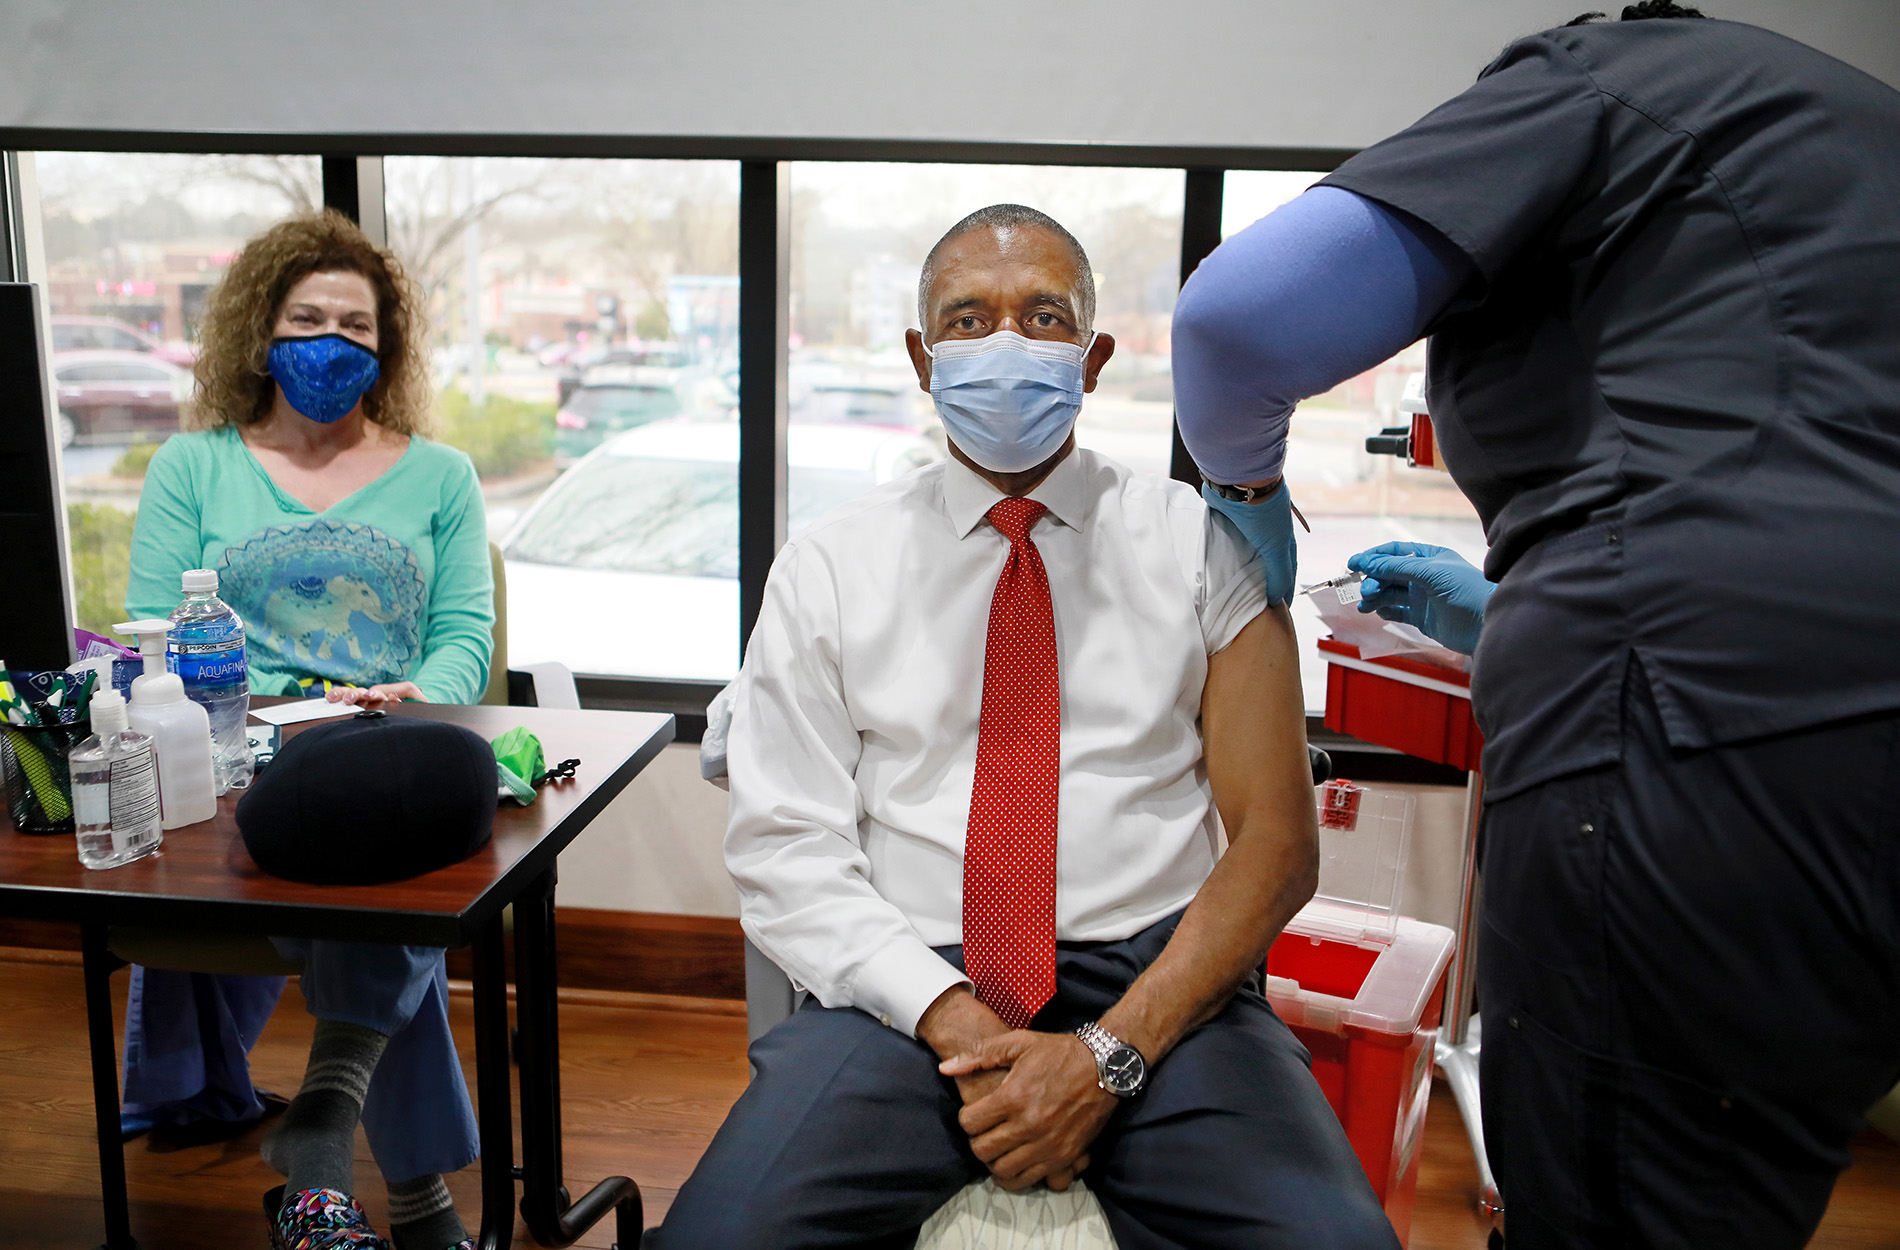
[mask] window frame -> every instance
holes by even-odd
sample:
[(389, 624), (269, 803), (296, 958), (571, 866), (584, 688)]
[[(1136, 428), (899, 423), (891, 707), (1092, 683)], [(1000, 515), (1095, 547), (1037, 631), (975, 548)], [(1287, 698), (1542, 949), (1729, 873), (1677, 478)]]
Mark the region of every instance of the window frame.
[[(790, 166), (795, 162), (1025, 165), (1183, 169), (1180, 281), (1220, 242), (1224, 175), (1228, 169), (1330, 171), (1356, 152), (1345, 148), (1227, 147), (697, 137), (460, 135), (305, 136), (0, 128), (0, 153), (10, 165), (17, 151), (140, 152), (315, 156), (321, 160), (323, 201), (379, 235), (384, 217), (381, 159), (387, 156), (491, 157), (567, 157), (736, 161), (740, 164), (739, 214), (740, 632), (742, 651), (762, 604), (765, 579), (786, 532), (787, 339), (789, 330)], [(723, 683), (582, 674), (577, 677), (584, 707), (669, 711), (680, 718), (680, 740), (696, 741), (703, 730), (705, 706)], [(23, 250), (15, 252), (25, 218), (16, 180), (6, 178), (0, 208), (0, 254), (5, 277), (25, 274)], [(1200, 480), (1176, 427), (1172, 436), (1171, 475), (1187, 483)]]

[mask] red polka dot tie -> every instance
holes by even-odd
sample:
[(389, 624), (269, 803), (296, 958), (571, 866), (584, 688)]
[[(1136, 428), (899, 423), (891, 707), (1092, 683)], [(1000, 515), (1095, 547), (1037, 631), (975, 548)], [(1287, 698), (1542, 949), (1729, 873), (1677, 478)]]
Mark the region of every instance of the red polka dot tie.
[(1059, 684), (1051, 602), (1045, 567), (1028, 531), (1047, 508), (1029, 499), (1007, 498), (988, 512), (990, 522), (1012, 545), (994, 593), (989, 622), (974, 786), (965, 850), (963, 929), (966, 968), (980, 998), (1013, 1028), (1023, 1028), (1054, 993), (1057, 800), (1060, 756)]

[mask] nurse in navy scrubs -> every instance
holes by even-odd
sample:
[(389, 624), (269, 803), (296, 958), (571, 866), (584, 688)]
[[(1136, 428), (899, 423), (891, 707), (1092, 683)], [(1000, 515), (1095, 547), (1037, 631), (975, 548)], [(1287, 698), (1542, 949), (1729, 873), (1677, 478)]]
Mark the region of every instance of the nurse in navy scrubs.
[(1900, 92), (1786, 37), (1654, 1), (1513, 42), (1468, 90), (1217, 249), (1184, 288), (1175, 316), (1175, 389), (1182, 434), (1209, 483), (1204, 494), (1263, 550), (1282, 600), (1293, 593), (1293, 546), (1282, 468), (1291, 407), (1430, 335), (1428, 402), (1444, 461), (1485, 522), (1490, 551), (1482, 573), (1444, 549), (1393, 543), (1356, 556), (1371, 609), (1475, 655), (1473, 705), (1485, 734), (1484, 911), (1479, 960), (1485, 1135), (1513, 1250), (1552, 1246), (1799, 1247), (1815, 1229), (1865, 1110), (1900, 1077), (1900, 658), (1891, 640), (1900, 548)]

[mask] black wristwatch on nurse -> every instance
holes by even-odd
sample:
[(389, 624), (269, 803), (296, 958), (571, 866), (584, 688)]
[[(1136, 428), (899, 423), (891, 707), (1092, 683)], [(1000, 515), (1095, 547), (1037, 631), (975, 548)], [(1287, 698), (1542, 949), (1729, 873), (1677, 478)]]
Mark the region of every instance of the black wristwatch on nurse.
[[(1283, 477), (1274, 480), (1270, 486), (1257, 487), (1216, 483), (1202, 474), (1202, 481), (1207, 488), (1223, 499), (1249, 505), (1269, 499), (1278, 493), (1285, 484)], [(1311, 534), (1311, 528), (1300, 511), (1289, 499), (1288, 506), (1292, 515), (1307, 532)]]
[(1278, 491), (1283, 481), (1276, 479), (1270, 487), (1257, 487), (1233, 485), (1214, 482), (1203, 474), (1202, 481), (1213, 492), (1224, 499), (1245, 504), (1251, 504), (1257, 499), (1266, 499)]
[(1075, 1030), (1075, 1034), (1096, 1057), (1099, 1087), (1118, 1098), (1130, 1098), (1141, 1092), (1146, 1083), (1147, 1071), (1144, 1059), (1135, 1048), (1120, 1040), (1096, 1023), (1087, 1023)]

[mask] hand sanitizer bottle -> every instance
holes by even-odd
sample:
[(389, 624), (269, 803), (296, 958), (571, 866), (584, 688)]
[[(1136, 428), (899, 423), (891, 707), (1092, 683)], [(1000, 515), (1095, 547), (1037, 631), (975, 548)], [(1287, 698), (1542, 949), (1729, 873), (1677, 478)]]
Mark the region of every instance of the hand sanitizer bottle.
[(114, 625), (115, 631), (137, 636), (146, 671), (132, 682), (129, 717), (132, 727), (152, 737), (157, 759), (163, 829), (168, 830), (212, 819), (217, 811), (216, 777), (209, 718), (204, 708), (188, 699), (180, 676), (166, 670), (166, 637), (173, 624), (170, 620), (152, 619)]
[(131, 862), (158, 849), (162, 842), (156, 757), (150, 735), (130, 729), (125, 699), (109, 686), (92, 696), (90, 720), (95, 731), (69, 752), (79, 859), (87, 868), (107, 869)]

